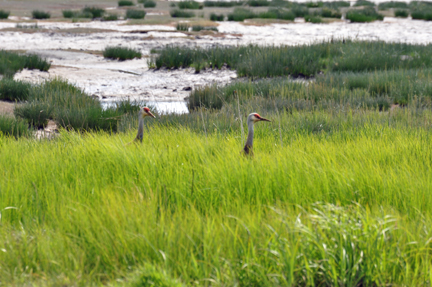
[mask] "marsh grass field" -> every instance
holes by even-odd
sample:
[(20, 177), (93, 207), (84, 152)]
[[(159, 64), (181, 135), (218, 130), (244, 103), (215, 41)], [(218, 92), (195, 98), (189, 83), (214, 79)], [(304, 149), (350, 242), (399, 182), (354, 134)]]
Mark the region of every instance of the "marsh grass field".
[[(10, 51), (0, 51), (0, 99), (14, 105), (14, 114), (0, 115), (0, 286), (406, 286), (432, 286), (432, 63), (431, 44), (412, 44), (342, 38), (331, 38), (304, 45), (286, 46), (240, 45), (186, 46), (164, 45), (153, 49), (147, 57), (151, 71), (189, 69), (198, 74), (204, 71), (234, 70), (238, 78), (226, 84), (214, 83), (192, 88), (187, 99), (188, 114), (165, 113), (149, 106), (156, 118), (146, 118), (142, 144), (134, 142), (138, 125), (138, 111), (143, 102), (123, 100), (108, 108), (102, 108), (101, 101), (65, 78), (51, 78), (38, 83), (29, 83), (13, 78), (21, 70), (46, 71), (52, 68), (48, 60), (38, 55), (24, 55)], [(250, 7), (284, 6), (300, 14), (310, 9), (336, 9), (347, 6), (347, 2), (293, 4), (285, 1), (247, 1)], [(272, 122), (256, 122), (253, 156), (245, 156), (242, 151), (247, 133), (246, 116), (255, 111)], [(104, 57), (125, 60), (142, 56), (140, 50), (106, 46)], [(210, 0), (198, 5), (191, 1), (175, 6), (171, 11), (193, 13), (222, 4)], [(387, 2), (378, 9), (406, 9), (430, 4)], [(49, 138), (34, 136), (50, 122), (54, 123), (59, 131)], [(293, 17), (271, 10), (265, 15), (271, 18)], [(86, 13), (73, 6), (64, 17)], [(227, 6), (234, 12), (240, 4), (227, 2)], [(194, 28), (186, 23), (178, 26), (178, 30)], [(359, 1), (356, 5), (372, 6), (370, 1)], [(95, 7), (86, 11), (91, 14), (101, 12)], [(237, 10), (240, 16), (248, 12)]]

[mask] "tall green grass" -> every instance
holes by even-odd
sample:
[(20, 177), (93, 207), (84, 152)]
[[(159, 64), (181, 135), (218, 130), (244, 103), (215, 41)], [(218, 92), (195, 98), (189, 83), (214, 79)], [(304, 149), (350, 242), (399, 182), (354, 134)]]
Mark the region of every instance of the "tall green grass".
[(353, 5), (356, 6), (368, 6), (372, 7), (376, 6), (375, 3), (367, 0), (357, 0), (355, 4)]
[[(2, 216), (0, 264), (2, 283), (9, 285), (97, 285), (104, 284), (138, 286), (155, 280), (161, 286), (221, 285), (228, 286), (328, 286), (421, 285), (430, 278), (431, 258), (429, 253), (432, 201), (430, 175), (431, 112), (407, 109), (388, 114), (348, 110), (337, 113), (322, 112), (261, 114), (274, 121), (267, 124), (258, 123), (255, 128), (255, 158), (245, 158), (240, 153), (242, 143), (238, 116), (231, 111), (177, 116), (172, 115), (146, 121), (148, 127), (142, 145), (124, 145), (134, 137), (134, 131), (112, 136), (105, 133), (88, 134), (62, 133), (59, 138), (50, 141), (16, 140), (0, 137), (0, 166), (1, 212)], [(191, 131), (193, 126), (201, 127), (198, 132)], [(249, 111), (243, 110), (240, 116), (244, 118)]]
[[(24, 120), (18, 119), (5, 115), (0, 115), (0, 138), (1, 138), (8, 137), (12, 137), (16, 138), (23, 137), (28, 137), (30, 136), (30, 132), (28, 129), (28, 125)], [(0, 144), (2, 140), (0, 139)], [(1, 148), (1, 143), (0, 145)]]
[(9, 52), (4, 50), (0, 50), (0, 73), (6, 77), (12, 77), (16, 72), (21, 70), (25, 68), (30, 69), (38, 69), (41, 71), (48, 71), (51, 65), (49, 62), (35, 54), (23, 55), (12, 52)]
[(247, 46), (231, 47), (194, 48), (173, 46), (166, 46), (158, 52), (158, 56), (152, 60), (152, 65), (158, 68), (165, 67), (172, 68), (189, 67), (198, 64), (205, 67), (220, 68), (226, 65), (236, 70), (238, 75), (254, 78), (274, 77), (286, 75), (311, 77), (320, 72), (339, 71), (351, 71), (356, 72), (403, 68), (404, 69), (432, 67), (432, 53), (429, 45), (412, 45), (408, 44), (350, 40), (330, 40), (309, 45), (272, 47), (251, 45)]
[(118, 3), (118, 5), (119, 7), (124, 6), (133, 6), (135, 5), (133, 1), (127, 0), (119, 0)]
[(409, 6), (408, 5), (406, 2), (390, 1), (386, 2), (383, 2), (378, 5), (379, 10), (387, 10), (391, 8), (404, 9), (408, 9)]
[(240, 6), (244, 4), (244, 2), (242, 1), (212, 1), (208, 0), (203, 2), (205, 8), (206, 7), (229, 7)]
[(194, 12), (190, 12), (177, 9), (170, 11), (170, 13), (171, 17), (178, 18), (190, 18), (195, 17), (195, 13)]
[(14, 81), (13, 79), (9, 78), (5, 78), (1, 80), (0, 81), (0, 100), (9, 101), (24, 101), (28, 99), (29, 93), (31, 88), (31, 84), (21, 81)]
[(92, 18), (101, 18), (104, 14), (106, 12), (105, 9), (93, 6), (87, 6), (82, 9), (83, 14), (87, 15), (90, 14), (92, 15)]
[(104, 49), (103, 54), (104, 58), (112, 59), (125, 60), (137, 58), (141, 58), (142, 55), (140, 51), (135, 49), (123, 47), (112, 46), (108, 46)]
[(395, 17), (407, 18), (409, 15), (409, 11), (401, 9), (397, 9), (399, 10), (395, 10)]

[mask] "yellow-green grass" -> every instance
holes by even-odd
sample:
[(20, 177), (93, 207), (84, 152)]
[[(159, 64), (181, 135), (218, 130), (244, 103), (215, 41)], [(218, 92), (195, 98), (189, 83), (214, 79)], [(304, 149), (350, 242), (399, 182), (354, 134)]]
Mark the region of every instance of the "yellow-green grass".
[[(172, 116), (169, 124), (165, 118), (145, 120), (149, 125), (142, 144), (126, 144), (134, 138), (135, 131), (111, 135), (106, 133), (83, 134), (62, 132), (58, 138), (48, 141), (0, 137), (0, 207), (1, 215), (0, 244), (0, 276), (3, 284), (76, 285), (86, 286), (106, 284), (140, 286), (150, 286), (148, 282), (160, 278), (158, 286), (172, 286), (174, 281), (190, 286), (321, 286), (426, 285), (430, 283), (431, 265), (430, 243), (432, 199), (431, 160), (431, 112), (415, 113), (413, 109), (392, 113), (366, 112), (324, 113), (316, 112), (269, 115), (273, 122), (256, 124), (254, 148), (255, 156), (249, 159), (240, 154), (242, 142), (238, 124), (232, 129), (220, 128), (218, 119), (224, 115), (193, 117), (206, 123), (206, 130), (194, 132), (180, 124), (186, 116)], [(303, 128), (309, 120), (325, 126), (332, 120), (338, 123), (338, 128), (311, 131)]]

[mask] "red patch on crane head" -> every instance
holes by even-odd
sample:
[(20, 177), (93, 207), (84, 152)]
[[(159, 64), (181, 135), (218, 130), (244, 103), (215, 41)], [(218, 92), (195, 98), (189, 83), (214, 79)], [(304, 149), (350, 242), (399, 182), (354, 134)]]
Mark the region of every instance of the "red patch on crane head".
[(143, 110), (148, 113), (149, 111), (150, 113), (150, 109), (148, 107), (144, 107)]
[(261, 116), (257, 113), (256, 113), (253, 115), (259, 119), (261, 119)]

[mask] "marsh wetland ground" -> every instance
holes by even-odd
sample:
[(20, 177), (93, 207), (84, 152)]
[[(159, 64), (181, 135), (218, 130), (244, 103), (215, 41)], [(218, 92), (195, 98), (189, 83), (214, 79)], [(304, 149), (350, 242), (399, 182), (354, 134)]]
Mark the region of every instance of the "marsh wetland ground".
[[(240, 3), (140, 1), (70, 1), (66, 3), (47, 1), (0, 1), (0, 105), (0, 286), (432, 286), (432, 35), (430, 2), (327, 2), (249, 1)], [(272, 121), (255, 124), (254, 157), (241, 154), (247, 131), (246, 116), (255, 111)], [(148, 104), (157, 119), (146, 118), (143, 142), (129, 144), (136, 135), (139, 105)]]

